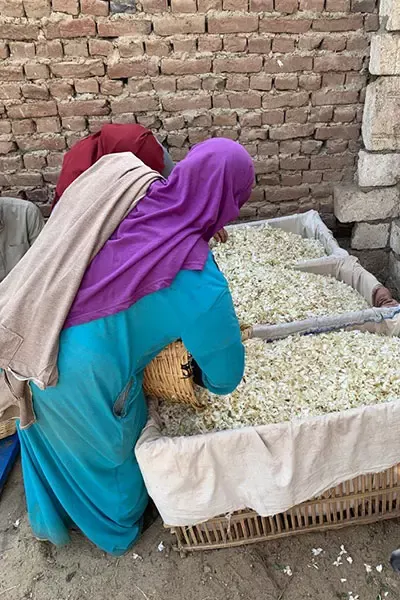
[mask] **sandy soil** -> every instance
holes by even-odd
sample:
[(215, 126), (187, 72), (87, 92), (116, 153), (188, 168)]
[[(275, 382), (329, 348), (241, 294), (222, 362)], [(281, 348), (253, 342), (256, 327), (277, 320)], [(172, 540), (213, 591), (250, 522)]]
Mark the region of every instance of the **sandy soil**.
[[(192, 554), (184, 558), (171, 549), (173, 539), (158, 520), (146, 533), (134, 549), (122, 558), (112, 558), (95, 548), (79, 534), (75, 534), (69, 546), (58, 548), (36, 541), (32, 536), (27, 519), (20, 470), (17, 465), (0, 500), (0, 600), (242, 600), (339, 600), (392, 600), (400, 598), (400, 576), (395, 575), (388, 564), (388, 557), (393, 549), (400, 546), (400, 526), (396, 520), (369, 526), (356, 527), (322, 534), (310, 534), (279, 541), (233, 549)], [(348, 552), (342, 555), (342, 565), (334, 566), (342, 547)], [(322, 552), (314, 558), (313, 549), (322, 548)], [(161, 540), (166, 548), (161, 552), (157, 549)], [(292, 575), (287, 574), (285, 567), (290, 567)], [(375, 570), (380, 564), (383, 568), (381, 572)], [(369, 574), (365, 565), (372, 567)]]

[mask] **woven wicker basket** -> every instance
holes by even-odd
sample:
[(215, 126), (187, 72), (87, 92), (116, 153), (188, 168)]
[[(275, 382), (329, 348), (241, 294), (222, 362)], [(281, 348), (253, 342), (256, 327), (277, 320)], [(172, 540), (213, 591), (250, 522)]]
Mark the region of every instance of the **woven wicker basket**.
[[(190, 356), (188, 352), (181, 341), (176, 341), (162, 350), (145, 369), (143, 385), (144, 389), (146, 395), (162, 400), (187, 404), (197, 408), (201, 408), (196, 396), (190, 366)], [(241, 328), (243, 342), (251, 337), (252, 331), (251, 327), (247, 325), (242, 325)]]
[(16, 423), (14, 419), (10, 419), (1, 424), (0, 422), (0, 439), (2, 439), (12, 435), (16, 432)]
[(361, 476), (330, 489), (320, 496), (296, 506), (285, 512), (269, 517), (263, 517), (250, 510), (239, 511), (229, 516), (220, 516), (192, 527), (169, 527), (177, 540), (177, 549), (183, 551), (205, 550), (238, 546), (311, 532), (342, 528), (350, 525), (371, 523), (400, 516), (400, 464), (378, 474)]

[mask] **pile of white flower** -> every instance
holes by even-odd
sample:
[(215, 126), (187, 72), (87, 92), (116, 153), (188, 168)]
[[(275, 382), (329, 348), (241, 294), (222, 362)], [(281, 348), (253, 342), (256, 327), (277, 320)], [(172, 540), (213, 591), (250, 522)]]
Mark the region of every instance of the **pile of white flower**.
[(355, 331), (342, 331), (325, 334), (306, 336), (294, 336), (269, 344), (257, 339), (246, 341), (246, 361), (245, 376), (236, 390), (228, 396), (217, 396), (203, 389), (197, 391), (204, 408), (198, 411), (186, 406), (162, 401), (159, 406), (159, 412), (163, 425), (163, 433), (170, 436), (189, 435), (213, 431), (280, 422), (396, 400), (400, 400), (400, 339), (379, 336), (375, 334)]
[(368, 308), (367, 302), (351, 287), (330, 277), (294, 270), (293, 266), (300, 261), (324, 256), (324, 249), (320, 242), (313, 239), (304, 239), (298, 235), (273, 228), (267, 225), (257, 227), (244, 227), (232, 230), (227, 243), (214, 247), (213, 252), (219, 266), (227, 278), (239, 321), (246, 324), (274, 324), (351, 311), (355, 311)]

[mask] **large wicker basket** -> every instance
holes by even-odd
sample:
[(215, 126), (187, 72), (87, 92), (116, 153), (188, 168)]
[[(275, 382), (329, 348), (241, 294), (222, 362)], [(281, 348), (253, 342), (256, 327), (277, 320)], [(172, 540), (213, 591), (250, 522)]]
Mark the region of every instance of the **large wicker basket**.
[(400, 516), (400, 464), (381, 473), (373, 475), (364, 475), (343, 483), (320, 496), (296, 506), (285, 512), (269, 517), (263, 517), (250, 510), (239, 511), (228, 516), (220, 516), (194, 526), (182, 527), (169, 527), (177, 540), (177, 550), (184, 551), (205, 550), (238, 546), (296, 535), (302, 533), (342, 528), (350, 525), (371, 523)]
[[(146, 395), (162, 400), (166, 400), (188, 404), (196, 408), (202, 408), (198, 402), (195, 392), (190, 365), (190, 355), (181, 341), (176, 341), (162, 350), (145, 369), (143, 385)], [(241, 329), (243, 342), (251, 336), (252, 330), (250, 326), (242, 324)]]
[(16, 432), (16, 423), (14, 419), (10, 419), (2, 423), (0, 421), (0, 439), (2, 439), (12, 435)]

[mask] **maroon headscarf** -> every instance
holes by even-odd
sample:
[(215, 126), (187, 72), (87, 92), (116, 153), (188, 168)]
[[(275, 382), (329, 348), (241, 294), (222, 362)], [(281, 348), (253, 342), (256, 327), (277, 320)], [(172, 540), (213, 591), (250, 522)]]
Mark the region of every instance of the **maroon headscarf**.
[(164, 156), (162, 147), (157, 141), (151, 131), (140, 125), (132, 124), (105, 124), (100, 131), (77, 142), (64, 156), (62, 168), (57, 184), (52, 209), (70, 184), (104, 155), (123, 152), (131, 152), (150, 168), (162, 174), (164, 167)]
[(208, 242), (218, 230), (238, 217), (240, 208), (249, 198), (254, 180), (254, 169), (251, 157), (241, 145), (228, 139), (215, 138), (195, 146), (183, 160), (173, 170), (167, 181), (158, 181), (152, 184), (146, 195), (121, 223), (109, 240), (93, 260), (85, 275), (65, 325), (67, 327), (84, 323), (122, 311), (146, 295), (169, 286), (181, 269), (202, 270), (208, 255)]

